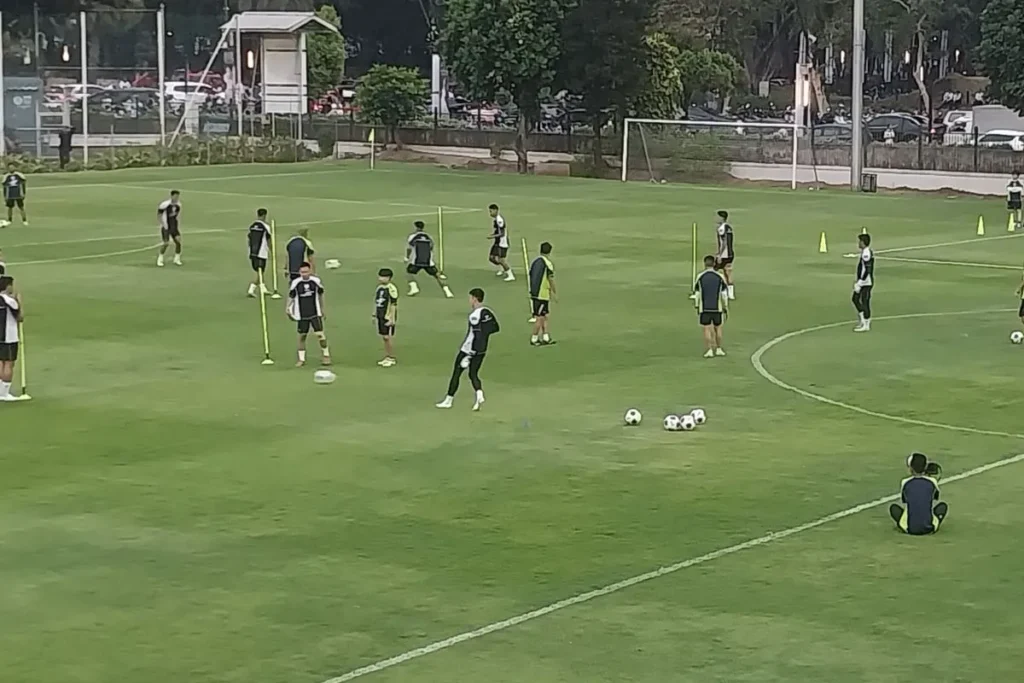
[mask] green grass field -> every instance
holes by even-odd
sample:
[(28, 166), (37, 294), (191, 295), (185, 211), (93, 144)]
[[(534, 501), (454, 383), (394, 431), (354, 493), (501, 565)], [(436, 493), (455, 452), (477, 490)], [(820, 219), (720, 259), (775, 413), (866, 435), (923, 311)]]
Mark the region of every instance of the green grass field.
[[(691, 187), (456, 173), (404, 166), (309, 165), (144, 170), (30, 178), (30, 225), (0, 231), (0, 241), (25, 303), (31, 402), (0, 406), (0, 664), (3, 682), (318, 683), (491, 623), (498, 626), (358, 678), (369, 682), (805, 682), (1011, 682), (1024, 667), (1024, 613), (1019, 609), (1024, 463), (976, 473), (943, 488), (952, 512), (940, 535), (919, 540), (894, 534), (884, 508), (849, 509), (896, 492), (907, 452), (920, 449), (942, 462), (947, 477), (1024, 453), (1019, 386), (1020, 347), (1011, 346), (1023, 245), (1007, 236), (1001, 200)], [(269, 301), (274, 368), (263, 367), (258, 302), (247, 298), (246, 229), (256, 206), (269, 207), (282, 234), (308, 222), (320, 257), (341, 258), (343, 269), (323, 273), (338, 382), (322, 388), (293, 366), (295, 339), (281, 301)], [(397, 368), (376, 368), (382, 350), (370, 318), (377, 267), (399, 267), (411, 221), (421, 216), (433, 227), (437, 205), (445, 205), (446, 266), (457, 299), (445, 300), (430, 282), (400, 304)], [(690, 224), (697, 220), (706, 252), (716, 208), (732, 210), (737, 238), (737, 300), (725, 332), (728, 358), (705, 361), (690, 301)], [(489, 202), (500, 203), (514, 240), (552, 241), (561, 297), (552, 321), (559, 347), (531, 349), (519, 250), (517, 283), (499, 282), (486, 260)], [(503, 325), (482, 372), (489, 399), (482, 413), (471, 413), (468, 384), (449, 413), (436, 410), (465, 327), (467, 289), (481, 285)], [(876, 250), (905, 260), (878, 260), (874, 331), (852, 335), (853, 249), (862, 224), (874, 234)], [(182, 189), (185, 267), (155, 268), (155, 206), (172, 186)], [(693, 565), (515, 625), (503, 620), (660, 567), (697, 558)], [(660, 418), (695, 406), (706, 408), (710, 422), (693, 434), (665, 433)], [(641, 428), (623, 428), (620, 415), (631, 406), (645, 412)], [(839, 518), (777, 538), (764, 536), (840, 513)], [(753, 539), (752, 547), (708, 558), (700, 556)], [(783, 334), (839, 323), (761, 348)], [(973, 237), (981, 212), (990, 228), (986, 239)], [(828, 232), (830, 253), (817, 254), (819, 231)]]

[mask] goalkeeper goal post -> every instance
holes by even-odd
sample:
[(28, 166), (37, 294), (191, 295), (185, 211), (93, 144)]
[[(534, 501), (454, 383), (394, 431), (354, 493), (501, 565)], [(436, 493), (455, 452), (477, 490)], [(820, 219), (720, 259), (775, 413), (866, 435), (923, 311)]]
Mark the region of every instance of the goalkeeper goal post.
[(621, 181), (644, 180), (654, 183), (673, 181), (705, 183), (736, 177), (734, 166), (757, 167), (764, 180), (789, 181), (792, 189), (797, 189), (801, 167), (810, 166), (814, 175), (803, 180), (817, 183), (816, 158), (811, 132), (799, 124), (787, 122), (765, 122), (673, 120), (629, 118), (624, 121), (621, 154)]

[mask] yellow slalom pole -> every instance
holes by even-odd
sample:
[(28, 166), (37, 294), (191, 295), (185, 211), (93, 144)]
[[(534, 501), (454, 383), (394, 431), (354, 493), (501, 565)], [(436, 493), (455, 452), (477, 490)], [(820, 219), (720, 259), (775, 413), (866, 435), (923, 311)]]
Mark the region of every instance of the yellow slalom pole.
[[(697, 224), (695, 221), (692, 225), (691, 242), (692, 246), (691, 265), (691, 287), (696, 283), (698, 266), (698, 229)], [(698, 307), (696, 291), (692, 296), (695, 307)]]
[(524, 271), (524, 280), (526, 281), (528, 297), (528, 303), (531, 315), (528, 322), (537, 322), (533, 315), (532, 294), (530, 287), (530, 267), (528, 246), (525, 237), (520, 240), (521, 242), (523, 255)]
[(443, 218), (443, 207), (438, 206), (438, 226), (439, 248), (439, 268), (441, 273), (445, 273), (445, 260)]
[(273, 285), (273, 292), (270, 298), (277, 299), (282, 299), (279, 292), (278, 281), (277, 249), (276, 234), (276, 221), (270, 220), (271, 246), (271, 258)]
[(19, 353), (20, 381), (21, 387), (20, 396), (20, 400), (31, 400), (31, 396), (28, 394), (27, 385), (27, 357), (23, 323), (18, 322), (18, 331), (20, 343)]
[(257, 271), (260, 286), (260, 290), (257, 295), (260, 301), (260, 306), (262, 329), (263, 344), (265, 357), (261, 364), (267, 366), (275, 364), (270, 355), (268, 323), (266, 304), (265, 298), (262, 293), (264, 284), (262, 271)]

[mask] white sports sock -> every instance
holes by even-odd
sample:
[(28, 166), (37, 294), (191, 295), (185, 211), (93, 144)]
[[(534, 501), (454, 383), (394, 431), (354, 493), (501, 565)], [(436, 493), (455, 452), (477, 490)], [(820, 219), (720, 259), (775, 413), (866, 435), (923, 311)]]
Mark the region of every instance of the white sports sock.
[(298, 360), (301, 362), (305, 362), (306, 358), (306, 351), (304, 350), (299, 350), (298, 353)]
[(328, 359), (330, 358), (330, 352), (329, 347), (323, 347), (322, 350), (322, 354), (323, 358)]
[(859, 312), (858, 315), (859, 320), (862, 325), (866, 322), (863, 312)]
[(0, 398), (7, 396), (10, 394), (11, 383), (7, 382), (0, 381)]
[(484, 393), (482, 389), (476, 391), (476, 403), (480, 403), (484, 401)]
[(532, 335), (531, 338), (531, 342), (534, 343), (538, 342), (539, 340), (538, 336), (536, 335)]
[(251, 295), (255, 294), (257, 285), (250, 283), (248, 291), (249, 295)]
[(545, 342), (550, 342), (550, 336), (548, 333), (544, 333), (542, 336), (542, 340)]

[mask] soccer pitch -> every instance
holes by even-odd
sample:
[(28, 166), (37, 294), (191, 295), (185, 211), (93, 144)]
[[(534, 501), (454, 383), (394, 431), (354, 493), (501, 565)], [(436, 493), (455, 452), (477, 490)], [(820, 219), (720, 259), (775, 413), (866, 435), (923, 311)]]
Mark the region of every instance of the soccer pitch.
[[(1007, 232), (1002, 200), (652, 185), (439, 171), (415, 166), (310, 165), (160, 169), (29, 178), (30, 225), (0, 231), (0, 242), (25, 304), (31, 402), (0, 406), (0, 669), (4, 683), (180, 683), (469, 682), (562, 683), (566, 681), (895, 683), (909, 680), (990, 682), (1015, 680), (1024, 666), (1024, 611), (1019, 609), (1024, 472), (1019, 347), (1011, 345), (1024, 244)], [(339, 258), (343, 268), (323, 273), (336, 384), (314, 386), (315, 343), (306, 369), (293, 369), (295, 334), (281, 301), (268, 300), (274, 367), (263, 367), (258, 301), (247, 298), (246, 228), (261, 205), (277, 220), (279, 244), (305, 224), (320, 258)], [(436, 238), (437, 206), (445, 206), (445, 258), (454, 301), (421, 276), (419, 297), (400, 299), (395, 368), (376, 367), (382, 351), (371, 316), (378, 267), (399, 270), (412, 220), (423, 218)], [(714, 211), (728, 208), (736, 233), (736, 298), (725, 331), (726, 358), (706, 360), (689, 295), (691, 222), (700, 223), (701, 254), (712, 250)], [(910, 451), (923, 450), (945, 467), (950, 516), (938, 536), (916, 539), (895, 534), (880, 498), (895, 493)], [(472, 414), (468, 382), (451, 411), (437, 411), (468, 314), (465, 291), (482, 286), (502, 325), (481, 372), (489, 402)], [(560, 300), (551, 319), (556, 347), (531, 349), (519, 238), (553, 242)], [(872, 332), (852, 335), (853, 252), (862, 225), (871, 231), (878, 256)], [(172, 188), (182, 190), (183, 267), (155, 268), (156, 206)], [(487, 262), (490, 202), (498, 202), (509, 225), (517, 282), (500, 282)], [(709, 423), (694, 433), (666, 433), (660, 418), (697, 406), (707, 410)], [(620, 416), (632, 406), (645, 413), (641, 427), (624, 429)], [(973, 236), (978, 214), (985, 214), (988, 236)], [(816, 250), (822, 229), (829, 235), (829, 254)]]

